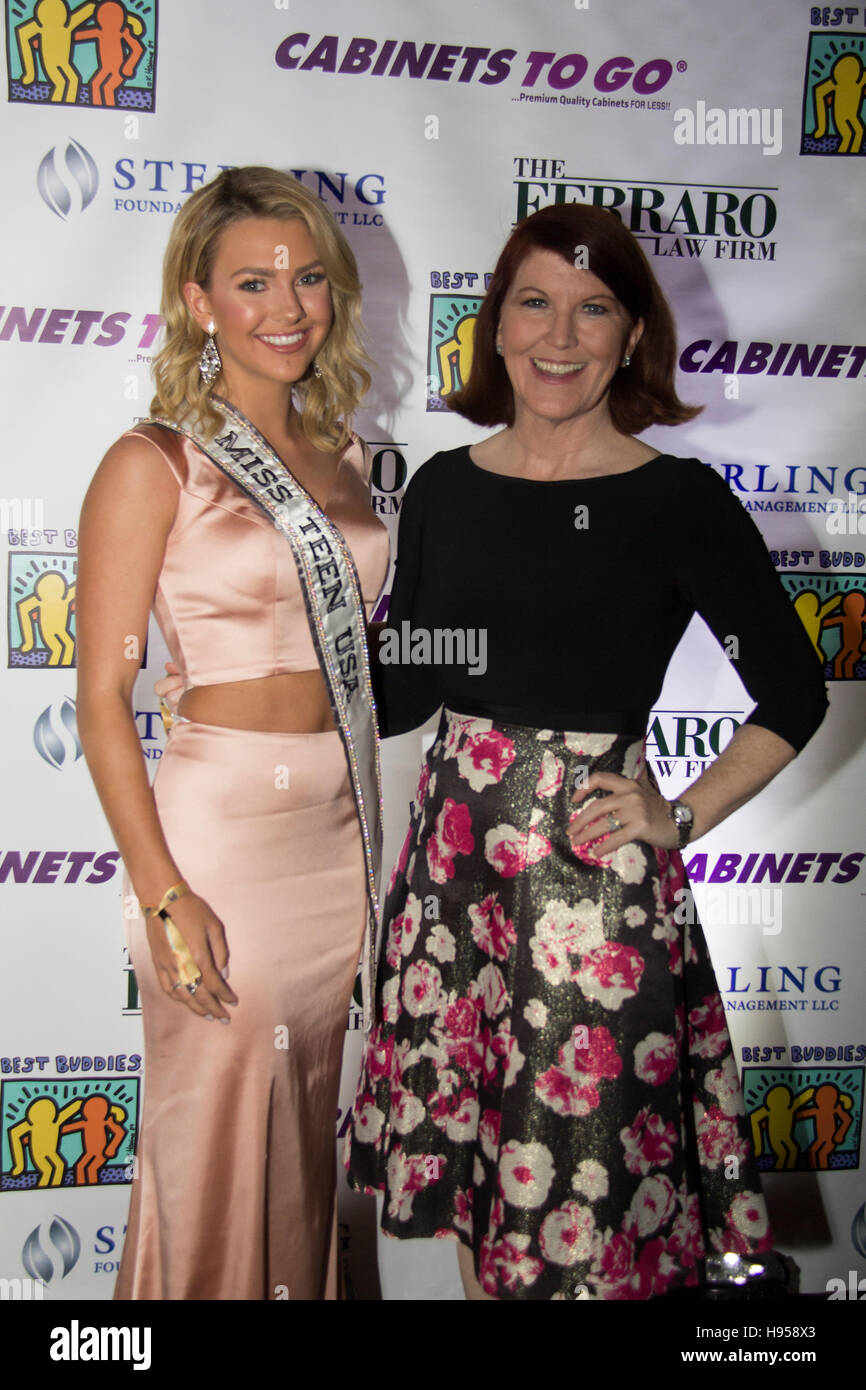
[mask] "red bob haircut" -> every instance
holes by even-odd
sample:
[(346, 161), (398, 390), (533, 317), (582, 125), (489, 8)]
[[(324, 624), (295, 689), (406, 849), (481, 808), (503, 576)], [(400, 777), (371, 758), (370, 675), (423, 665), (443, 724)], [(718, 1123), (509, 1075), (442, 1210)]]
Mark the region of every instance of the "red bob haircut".
[(545, 207), (523, 220), (512, 232), (499, 258), (477, 318), (470, 375), (465, 387), (446, 398), (449, 407), (474, 423), (485, 426), (514, 424), (514, 394), (502, 359), (496, 352), (495, 343), (502, 305), (523, 260), (535, 249), (555, 252), (573, 266), (577, 247), (584, 248), (588, 268), (612, 291), (633, 323), (644, 320), (644, 331), (632, 355), (629, 368), (618, 371), (611, 382), (608, 399), (612, 422), (617, 430), (629, 435), (641, 432), (653, 424), (677, 425), (694, 417), (703, 407), (689, 407), (678, 399), (673, 382), (676, 365), (676, 333), (671, 312), (640, 245), (613, 212), (590, 205), (575, 203)]

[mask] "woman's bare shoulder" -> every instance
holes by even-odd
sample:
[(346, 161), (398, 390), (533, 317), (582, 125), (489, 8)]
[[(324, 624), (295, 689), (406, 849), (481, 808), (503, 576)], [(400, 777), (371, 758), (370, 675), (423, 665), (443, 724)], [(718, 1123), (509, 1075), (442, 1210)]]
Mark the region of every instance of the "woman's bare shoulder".
[(166, 449), (165, 431), (155, 425), (141, 424), (127, 431), (110, 445), (96, 469), (84, 500), (83, 517), (91, 513), (112, 514), (135, 509), (141, 517), (150, 520), (173, 517), (181, 485), (176, 464)]

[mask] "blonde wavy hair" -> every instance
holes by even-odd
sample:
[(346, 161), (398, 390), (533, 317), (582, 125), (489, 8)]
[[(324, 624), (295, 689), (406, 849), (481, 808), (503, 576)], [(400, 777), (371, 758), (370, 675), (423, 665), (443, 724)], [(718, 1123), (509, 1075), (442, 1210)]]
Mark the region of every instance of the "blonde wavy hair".
[(318, 378), (311, 367), (293, 389), (299, 403), (303, 432), (315, 447), (327, 452), (338, 452), (350, 438), (347, 424), (370, 385), (368, 366), (373, 365), (363, 346), (360, 313), (361, 286), (356, 261), (346, 239), (323, 203), (294, 177), (266, 166), (249, 166), (225, 170), (187, 199), (174, 221), (164, 259), (161, 310), (165, 323), (165, 341), (154, 362), (155, 393), (150, 412), (179, 424), (184, 421), (200, 428), (208, 440), (214, 436), (222, 420), (199, 373), (199, 359), (207, 337), (192, 317), (183, 294), (184, 283), (195, 282), (207, 291), (220, 235), (229, 225), (249, 217), (303, 220), (309, 231), (330, 284), (333, 324), (316, 360), (322, 375)]

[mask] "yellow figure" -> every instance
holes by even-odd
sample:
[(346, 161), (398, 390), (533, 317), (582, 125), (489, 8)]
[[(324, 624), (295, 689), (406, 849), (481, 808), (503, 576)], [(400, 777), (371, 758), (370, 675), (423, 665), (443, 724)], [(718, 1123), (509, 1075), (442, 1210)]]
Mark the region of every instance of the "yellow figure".
[(71, 609), (77, 587), (73, 584), (67, 587), (64, 576), (54, 570), (39, 576), (34, 585), (34, 592), (29, 597), (19, 600), (16, 606), (23, 640), (20, 650), (23, 655), (34, 650), (35, 639), (32, 615), (36, 613), (44, 644), (49, 650), (48, 666), (72, 666), (74, 652), (74, 641), (68, 630)]
[(457, 325), (452, 338), (440, 344), (438, 351), (439, 368), (443, 384), (439, 394), (444, 397), (465, 385), (468, 380), (472, 364), (475, 325), (477, 316), (473, 314), (462, 319)]
[(824, 619), (840, 602), (840, 595), (834, 595), (822, 605), (815, 591), (805, 591), (797, 596), (794, 602), (794, 608), (804, 626), (819, 659), (823, 664), (828, 658), (819, 643)]
[(70, 60), (75, 30), (92, 16), (96, 8), (96, 2), (81, 4), (71, 15), (65, 0), (39, 0), (31, 20), (18, 25), (15, 30), (22, 66), (21, 83), (29, 86), (36, 78), (34, 53), (37, 40), (46, 77), (52, 84), (51, 102), (76, 104), (79, 87), (79, 77)]
[(762, 1153), (763, 1139), (775, 1158), (774, 1171), (794, 1170), (799, 1151), (792, 1134), (796, 1110), (814, 1096), (815, 1086), (808, 1087), (797, 1097), (793, 1099), (788, 1085), (780, 1084), (770, 1088), (765, 1095), (763, 1106), (752, 1112), (751, 1119), (753, 1142), (756, 1155)]
[(26, 1118), (9, 1130), (9, 1140), (13, 1161), (12, 1176), (20, 1176), (25, 1170), (24, 1144), (28, 1144), (32, 1163), (39, 1175), (38, 1188), (61, 1186), (67, 1165), (59, 1152), (61, 1127), (80, 1107), (81, 1099), (73, 1100), (59, 1112), (52, 1097), (41, 1097), (32, 1101), (25, 1112)]
[(848, 53), (839, 57), (834, 64), (829, 77), (814, 89), (817, 120), (813, 138), (820, 139), (827, 134), (827, 107), (832, 104), (833, 119), (841, 141), (837, 152), (844, 154), (858, 154), (862, 148), (864, 136), (864, 125), (859, 113), (866, 82), (866, 74), (860, 59), (856, 54)]

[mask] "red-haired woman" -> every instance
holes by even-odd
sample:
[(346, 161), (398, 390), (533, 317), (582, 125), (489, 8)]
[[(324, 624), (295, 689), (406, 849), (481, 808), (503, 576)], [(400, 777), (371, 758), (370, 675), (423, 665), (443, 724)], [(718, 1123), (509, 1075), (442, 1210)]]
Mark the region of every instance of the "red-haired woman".
[[(821, 671), (754, 524), (718, 476), (698, 460), (662, 453), (634, 436), (653, 424), (675, 425), (695, 415), (674, 393), (675, 339), (672, 317), (639, 245), (614, 215), (571, 204), (539, 211), (513, 231), (478, 315), (470, 380), (449, 403), (475, 424), (505, 427), (480, 443), (437, 454), (413, 477), (403, 504), (390, 627), (416, 634), (460, 630), (479, 659), (464, 665), (384, 665), (380, 713), (385, 734), (414, 728), (444, 704), (439, 732), (424, 765), (412, 820), (386, 899), (374, 1026), (356, 1099), (349, 1168), (355, 1186), (385, 1192), (383, 1227), (391, 1236), (456, 1236), (467, 1297), (647, 1299), (700, 1283), (708, 1257), (754, 1255), (772, 1244), (727, 1027), (703, 934), (691, 911), (680, 851), (761, 790), (799, 752), (821, 722), (826, 704)], [(646, 763), (645, 729), (672, 654), (696, 611), (731, 653), (755, 708), (714, 763), (673, 803), (662, 798)]]

